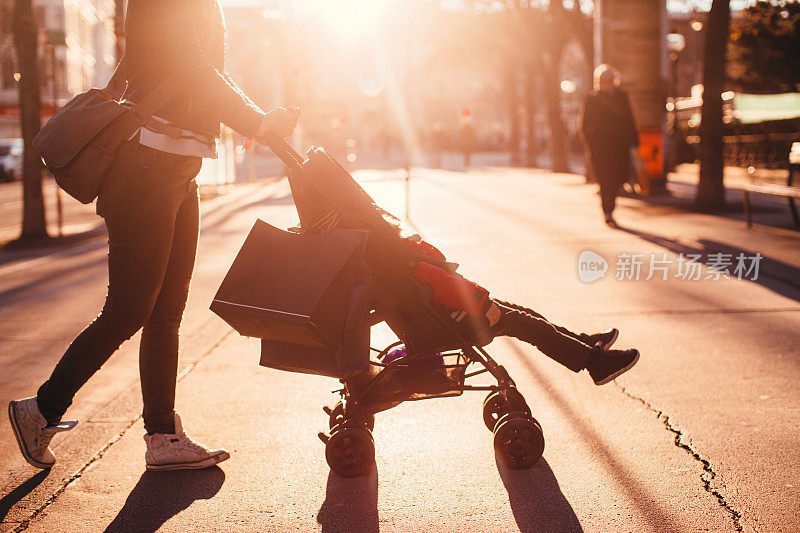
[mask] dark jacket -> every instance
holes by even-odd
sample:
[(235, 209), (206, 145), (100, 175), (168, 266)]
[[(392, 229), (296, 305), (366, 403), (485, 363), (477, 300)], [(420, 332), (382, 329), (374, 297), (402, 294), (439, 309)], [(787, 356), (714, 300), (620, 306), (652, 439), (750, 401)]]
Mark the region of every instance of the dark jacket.
[(605, 93), (598, 91), (593, 91), (587, 96), (584, 108), (582, 127), (584, 136), (589, 146), (613, 146), (627, 150), (639, 144), (635, 123), (627, 94), (622, 89), (616, 89), (610, 93)]
[(626, 93), (619, 88), (610, 93), (594, 91), (587, 96), (585, 103), (582, 124), (582, 130), (590, 155), (595, 174), (601, 182), (620, 182), (630, 175), (630, 149), (639, 145), (638, 134), (628, 98)]
[(246, 137), (252, 137), (257, 131), (264, 114), (258, 106), (248, 99), (224, 71), (225, 44), (224, 39), (224, 21), (221, 9), (216, 0), (129, 0), (125, 24), (126, 42), (126, 72), (129, 82), (125, 97), (137, 103), (167, 77), (175, 75), (185, 83), (185, 88), (156, 113), (182, 128), (208, 135), (218, 136), (221, 121)]

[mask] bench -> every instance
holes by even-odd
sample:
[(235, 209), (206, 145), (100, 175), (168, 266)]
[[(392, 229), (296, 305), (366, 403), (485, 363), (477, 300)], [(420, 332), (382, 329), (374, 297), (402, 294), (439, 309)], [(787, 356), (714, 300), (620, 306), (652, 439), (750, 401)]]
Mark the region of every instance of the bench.
[(756, 193), (787, 198), (795, 226), (800, 226), (800, 219), (795, 201), (796, 199), (800, 199), (800, 186), (793, 184), (793, 178), (796, 173), (800, 175), (800, 143), (793, 143), (789, 159), (787, 185), (760, 183), (750, 183), (745, 185), (742, 189), (744, 214), (748, 228), (752, 227), (752, 220), (749, 196), (750, 193)]

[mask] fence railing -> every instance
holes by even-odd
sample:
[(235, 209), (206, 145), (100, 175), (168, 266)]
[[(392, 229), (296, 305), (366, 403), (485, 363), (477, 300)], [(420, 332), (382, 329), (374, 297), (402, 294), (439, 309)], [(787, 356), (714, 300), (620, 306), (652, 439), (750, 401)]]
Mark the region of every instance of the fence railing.
[[(788, 156), (792, 143), (800, 141), (800, 132), (793, 133), (773, 133), (728, 135), (724, 136), (724, 156), (726, 164), (735, 166), (750, 167), (788, 168)], [(690, 135), (685, 138), (687, 144), (694, 156), (695, 160), (699, 160), (700, 135)]]

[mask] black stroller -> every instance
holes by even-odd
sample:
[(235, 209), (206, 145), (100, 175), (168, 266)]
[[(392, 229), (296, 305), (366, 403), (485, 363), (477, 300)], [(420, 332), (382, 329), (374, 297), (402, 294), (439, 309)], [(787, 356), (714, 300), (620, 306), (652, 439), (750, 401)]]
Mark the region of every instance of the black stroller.
[[(269, 145), (288, 167), (289, 181), (300, 220), (294, 234), (315, 239), (313, 247), (341, 230), (353, 230), (364, 238), (361, 259), (368, 271), (368, 285), (360, 304), (334, 313), (349, 316), (332, 329), (347, 329), (354, 341), (342, 346), (341, 333), (333, 343), (300, 340), (302, 325), (319, 330), (311, 313), (300, 313), (272, 306), (232, 303), (231, 288), (239, 280), (253, 278), (259, 266), (244, 266), (242, 255), (249, 246), (247, 241), (214, 300), (211, 308), (242, 334), (263, 338), (262, 365), (283, 369), (334, 376), (341, 380), (340, 400), (335, 406), (323, 408), (329, 417), (329, 432), (319, 434), (326, 447), (326, 459), (332, 470), (345, 477), (364, 475), (374, 463), (374, 414), (410, 400), (458, 396), (467, 391), (489, 391), (483, 405), (483, 420), (493, 436), (495, 452), (509, 468), (527, 468), (539, 461), (544, 449), (543, 431), (508, 373), (481, 348), (492, 339), (456, 322), (444, 307), (432, 301), (432, 289), (416, 280), (410, 273), (418, 261), (425, 261), (454, 272), (456, 265), (414, 251), (403, 241), (395, 218), (380, 208), (343, 167), (320, 148), (308, 150), (305, 158), (282, 139), (275, 138)], [(369, 328), (384, 321), (400, 340), (382, 349), (369, 348)], [(281, 242), (256, 253), (262, 266), (277, 250), (290, 248), (291, 235), (259, 222)], [(338, 354), (351, 362), (347, 371), (320, 371), (316, 365)], [(274, 364), (276, 354), (282, 357), (287, 353), (300, 354), (306, 362), (295, 366)], [(465, 380), (488, 372), (497, 383), (488, 385), (467, 385)], [(347, 295), (328, 292), (329, 300), (339, 302)], [(262, 309), (262, 313), (254, 326), (253, 309)], [(252, 298), (254, 284), (245, 292)]]

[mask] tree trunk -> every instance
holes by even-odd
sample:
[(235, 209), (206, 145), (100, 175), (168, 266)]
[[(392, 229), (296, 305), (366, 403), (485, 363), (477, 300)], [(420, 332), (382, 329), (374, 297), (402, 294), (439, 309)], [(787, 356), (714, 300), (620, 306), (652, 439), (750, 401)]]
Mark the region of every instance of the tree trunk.
[(699, 209), (719, 209), (725, 207), (725, 192), (723, 180), (724, 158), (724, 143), (723, 104), (721, 95), (725, 88), (726, 76), (726, 52), (729, 33), (730, 15), (729, 0), (714, 0), (708, 17), (705, 47), (703, 100), (700, 131), (700, 175), (695, 204)]
[(566, 41), (561, 35), (565, 21), (565, 11), (561, 0), (551, 0), (549, 4), (549, 24), (551, 32), (548, 57), (549, 61), (543, 79), (545, 87), (545, 96), (547, 104), (547, 111), (550, 133), (550, 153), (553, 172), (569, 172), (566, 144), (566, 136), (561, 107), (560, 66), (564, 48)]
[(14, 40), (20, 77), (18, 85), (19, 104), (21, 115), (21, 127), (24, 146), (23, 169), (23, 207), (22, 230), (19, 240), (42, 240), (48, 238), (42, 189), (42, 164), (40, 154), (33, 148), (32, 140), (41, 127), (37, 48), (37, 28), (33, 17), (31, 0), (15, 0), (14, 6), (13, 27)]
[(526, 62), (527, 70), (525, 74), (525, 103), (527, 119), (527, 139), (526, 164), (531, 167), (537, 165), (538, 151), (536, 129), (536, 114), (537, 108), (536, 103), (537, 75), (541, 70), (538, 63), (532, 59)]
[(554, 172), (569, 172), (566, 147), (566, 134), (561, 111), (561, 96), (560, 81), (558, 73), (551, 63), (550, 67), (543, 78), (545, 86), (545, 92), (547, 107), (547, 113), (550, 132), (550, 151), (552, 170)]

